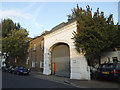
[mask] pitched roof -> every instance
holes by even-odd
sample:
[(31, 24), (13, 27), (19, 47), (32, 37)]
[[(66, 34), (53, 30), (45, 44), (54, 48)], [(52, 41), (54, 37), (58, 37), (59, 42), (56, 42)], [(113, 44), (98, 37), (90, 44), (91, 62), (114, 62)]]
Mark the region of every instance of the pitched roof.
[(49, 31), (44, 35), (46, 35), (58, 30), (59, 29), (65, 26), (66, 26), (71, 23), (75, 21), (76, 21), (75, 17), (74, 19), (68, 20), (68, 22), (63, 22), (58, 25), (54, 27)]
[(41, 34), (43, 35), (37, 36), (35, 37), (30, 40), (31, 41), (35, 40), (36, 39), (45, 35), (45, 33), (49, 32), (47, 31), (46, 31)]

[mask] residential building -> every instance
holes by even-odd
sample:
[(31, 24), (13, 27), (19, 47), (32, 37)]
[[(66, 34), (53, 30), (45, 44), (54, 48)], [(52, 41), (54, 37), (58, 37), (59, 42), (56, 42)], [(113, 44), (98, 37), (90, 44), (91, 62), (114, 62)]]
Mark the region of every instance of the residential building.
[(102, 52), (101, 59), (101, 64), (104, 63), (108, 63), (108, 62), (112, 63), (118, 61), (120, 61), (120, 47), (118, 47), (112, 50), (107, 51), (103, 53)]
[(43, 71), (43, 67), (44, 55), (44, 36), (47, 31), (40, 36), (38, 36), (30, 40), (29, 42), (28, 55), (26, 61), (26, 66), (27, 68), (31, 68), (31, 70), (36, 70), (42, 72)]

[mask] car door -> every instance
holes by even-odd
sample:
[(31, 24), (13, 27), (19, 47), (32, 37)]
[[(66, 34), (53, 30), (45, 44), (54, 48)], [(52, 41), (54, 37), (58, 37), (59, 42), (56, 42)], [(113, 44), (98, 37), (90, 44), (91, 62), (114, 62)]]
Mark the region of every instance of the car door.
[(17, 66), (14, 71), (14, 73), (16, 73), (18, 68)]

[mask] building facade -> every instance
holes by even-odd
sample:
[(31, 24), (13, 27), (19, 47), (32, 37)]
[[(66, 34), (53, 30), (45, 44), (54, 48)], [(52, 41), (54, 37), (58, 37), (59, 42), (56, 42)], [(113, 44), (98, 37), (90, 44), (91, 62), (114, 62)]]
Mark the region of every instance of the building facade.
[(28, 55), (26, 60), (26, 64), (27, 68), (31, 68), (31, 70), (36, 70), (42, 72), (43, 71), (43, 67), (44, 55), (44, 34), (40, 35), (42, 36), (38, 36), (30, 40), (29, 43)]
[(88, 67), (88, 63), (86, 59), (82, 53), (80, 55), (76, 50), (74, 44), (74, 40), (72, 39), (73, 35), (72, 33), (77, 30), (77, 22), (75, 20), (71, 20), (66, 23), (62, 23), (55, 27), (49, 32), (44, 36), (44, 67), (43, 74), (48, 75), (52, 74), (55, 75), (61, 76), (68, 77), (71, 79), (77, 79), (86, 80), (90, 80), (90, 71)]
[(101, 64), (104, 63), (108, 63), (108, 62), (112, 63), (118, 61), (120, 62), (120, 47), (118, 48), (116, 48), (113, 50), (102, 53), (101, 58)]

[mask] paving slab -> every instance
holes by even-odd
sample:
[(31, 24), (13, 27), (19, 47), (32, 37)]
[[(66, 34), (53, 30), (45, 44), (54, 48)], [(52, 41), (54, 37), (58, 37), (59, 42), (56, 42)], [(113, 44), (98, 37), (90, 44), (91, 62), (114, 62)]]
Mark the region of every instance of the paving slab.
[(41, 73), (43, 72), (40, 72), (32, 71), (31, 74), (32, 75), (37, 78), (44, 79), (56, 82), (58, 82), (62, 83), (67, 84), (78, 87), (79, 88), (118, 88), (116, 89), (120, 90), (120, 83), (116, 82), (109, 81), (111, 82), (107, 81), (93, 80), (81, 80), (71, 79), (66, 77), (62, 77), (53, 75), (45, 75)]

